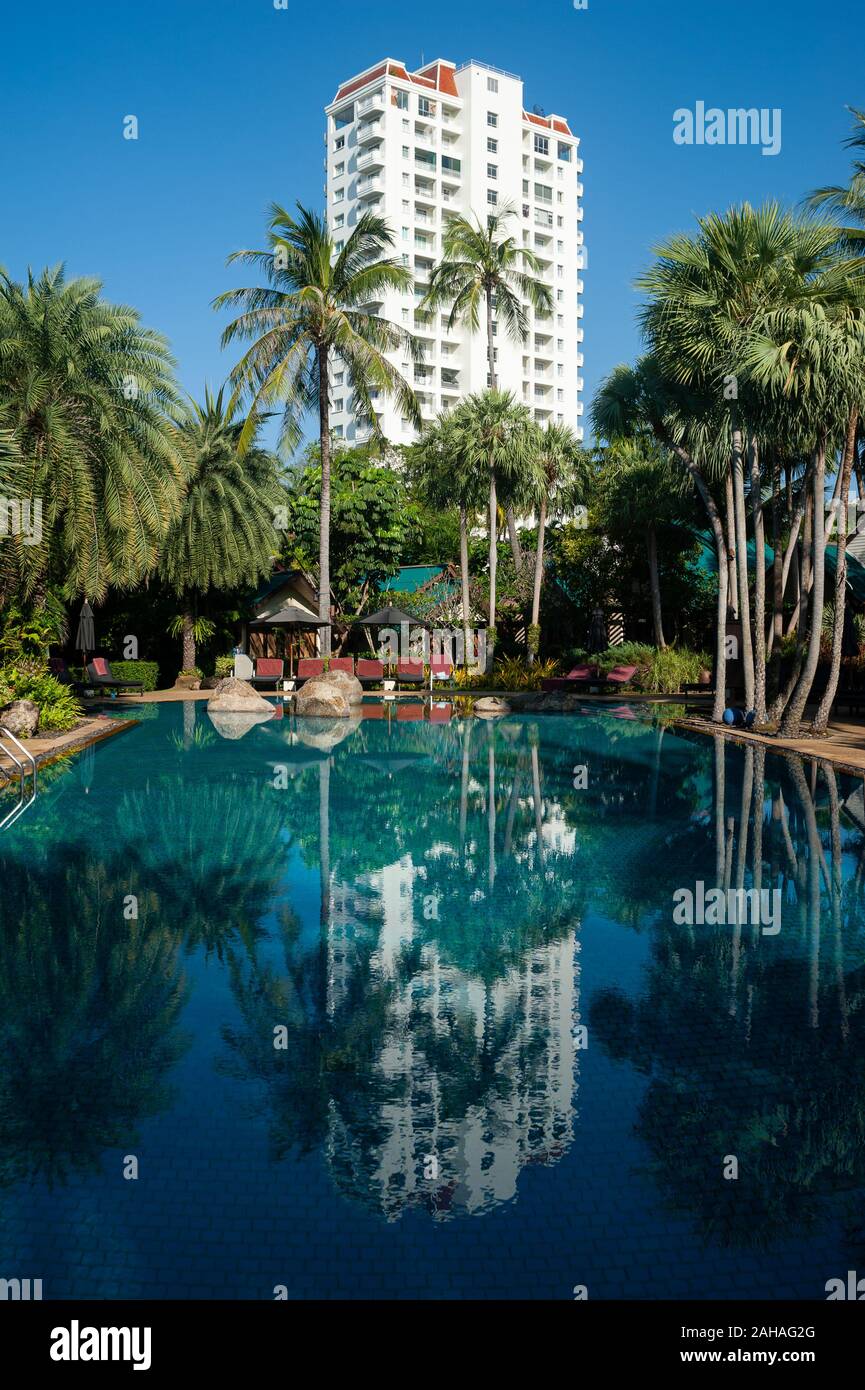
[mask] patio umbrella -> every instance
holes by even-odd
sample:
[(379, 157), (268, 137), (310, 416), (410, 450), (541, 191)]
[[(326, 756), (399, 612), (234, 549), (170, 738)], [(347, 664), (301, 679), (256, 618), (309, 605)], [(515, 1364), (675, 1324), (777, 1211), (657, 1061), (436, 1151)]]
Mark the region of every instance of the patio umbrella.
[[(256, 627), (295, 627), (313, 629), (332, 626), (331, 622), (323, 622), (309, 611), (296, 604), (291, 603), (275, 614), (252, 625)], [(294, 646), (293, 641), (290, 645), (290, 678), (294, 678)]]
[(378, 611), (356, 620), (353, 625), (397, 627), (404, 623), (427, 628), (429, 624), (399, 608), (392, 605), (388, 605)]
[(86, 664), (87, 654), (95, 652), (95, 630), (93, 613), (88, 601), (85, 600), (81, 609), (75, 644), (76, 649), (83, 654), (84, 660), (82, 664)]
[(607, 649), (608, 641), (606, 624), (602, 609), (596, 607), (592, 615), (589, 637), (589, 650), (591, 654), (603, 652)]

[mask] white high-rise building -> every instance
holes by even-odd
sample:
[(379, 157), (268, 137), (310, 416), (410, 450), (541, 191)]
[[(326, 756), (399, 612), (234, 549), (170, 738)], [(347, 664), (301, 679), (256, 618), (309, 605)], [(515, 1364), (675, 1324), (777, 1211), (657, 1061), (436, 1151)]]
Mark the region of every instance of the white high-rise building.
[[(461, 66), (439, 59), (412, 73), (400, 62), (388, 58), (342, 84), (326, 111), (326, 191), (328, 224), (338, 248), (363, 212), (371, 209), (387, 221), (396, 239), (396, 252), (414, 274), (414, 292), (385, 294), (373, 311), (419, 336), (426, 352), (423, 365), (413, 365), (401, 351), (393, 355), (394, 364), (416, 389), (425, 421), (488, 385), (486, 333), (458, 325), (449, 331), (447, 309), (431, 314), (419, 312), (433, 266), (441, 258), (443, 231), (453, 213), (483, 217), (509, 203), (515, 212), (506, 230), (540, 259), (540, 275), (552, 291), (553, 312), (544, 318), (528, 310), (529, 333), (525, 343), (514, 343), (502, 326), (496, 336), (497, 383), (530, 407), (537, 421), (569, 423), (582, 439), (583, 292), (582, 169), (578, 140), (563, 117), (525, 110), (522, 79), (472, 59)], [(369, 426), (356, 411), (350, 386), (336, 361), (332, 386), (331, 426), (335, 437), (356, 444), (369, 438)], [(393, 400), (380, 395), (373, 403), (383, 434), (394, 444), (410, 442), (416, 433)]]

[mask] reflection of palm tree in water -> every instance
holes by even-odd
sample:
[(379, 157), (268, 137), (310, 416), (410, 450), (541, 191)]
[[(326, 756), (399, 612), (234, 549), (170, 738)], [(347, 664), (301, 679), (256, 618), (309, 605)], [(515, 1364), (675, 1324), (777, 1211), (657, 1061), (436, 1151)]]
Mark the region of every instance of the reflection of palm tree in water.
[[(71, 1172), (96, 1171), (105, 1148), (132, 1142), (136, 1123), (166, 1107), (170, 1099), (165, 1077), (186, 1046), (177, 1025), (187, 991), (178, 964), (178, 938), (164, 926), (139, 864), (94, 858), (56, 852), (35, 868), (14, 860), (4, 862), (0, 966), (0, 1186), (24, 1179), (63, 1183)], [(137, 896), (139, 917), (129, 921), (123, 914), (129, 894)]]
[[(742, 780), (738, 795), (738, 843), (731, 834), (727, 806), (731, 801), (727, 743), (719, 736), (715, 749), (715, 817), (716, 885), (746, 886), (756, 889), (779, 886), (785, 905), (780, 933), (765, 936), (759, 923), (710, 927), (672, 924), (672, 906), (652, 922), (653, 956), (642, 994), (633, 1001), (618, 990), (601, 991), (591, 1002), (592, 1026), (612, 1056), (628, 1060), (650, 1078), (637, 1129), (651, 1152), (651, 1172), (673, 1206), (696, 1216), (708, 1236), (727, 1245), (765, 1244), (816, 1218), (823, 1200), (865, 1182), (865, 1080), (859, 1060), (865, 1043), (865, 1012), (849, 1010), (849, 996), (865, 997), (865, 947), (861, 935), (863, 900), (852, 875), (845, 889), (841, 805), (834, 770), (815, 766), (810, 786), (798, 757), (773, 758), (767, 785), (765, 751), (733, 749), (733, 768)], [(739, 1158), (739, 1181), (723, 1182), (720, 1169), (726, 1153)], [(825, 923), (832, 921), (832, 949), (825, 951)], [(821, 780), (828, 796), (817, 808)], [(666, 850), (675, 866), (676, 844)]]

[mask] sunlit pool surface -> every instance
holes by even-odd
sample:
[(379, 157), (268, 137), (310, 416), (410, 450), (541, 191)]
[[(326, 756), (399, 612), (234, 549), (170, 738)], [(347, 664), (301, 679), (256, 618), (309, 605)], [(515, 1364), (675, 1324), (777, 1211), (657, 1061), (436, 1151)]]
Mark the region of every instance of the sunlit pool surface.
[[(290, 1297), (484, 1297), (621, 1298), (825, 1298), (825, 1282), (865, 1265), (865, 807), (860, 783), (794, 760), (674, 731), (629, 711), (482, 721), (420, 700), (373, 704), (349, 722), (295, 721), (287, 708), (262, 725), (212, 721), (202, 704), (141, 706), (138, 726), (41, 774), (39, 799), (0, 839), (0, 1277), (43, 1279), (43, 1297), (272, 1298), (283, 1287)], [(675, 893), (695, 886), (778, 890), (779, 926), (677, 923)]]

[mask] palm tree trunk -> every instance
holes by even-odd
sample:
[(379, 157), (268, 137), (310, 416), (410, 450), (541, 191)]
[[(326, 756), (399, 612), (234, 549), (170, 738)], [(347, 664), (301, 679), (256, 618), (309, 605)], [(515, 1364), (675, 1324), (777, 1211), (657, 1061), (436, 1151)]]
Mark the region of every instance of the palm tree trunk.
[(848, 500), (853, 457), (855, 452), (858, 421), (858, 410), (854, 407), (850, 412), (847, 435), (839, 478), (838, 534), (836, 560), (835, 600), (830, 671), (826, 689), (819, 704), (812, 728), (814, 733), (825, 733), (830, 713), (837, 689), (840, 671), (845, 610), (847, 565), (846, 561)]
[(766, 722), (766, 645), (765, 622), (765, 540), (762, 501), (762, 480), (758, 440), (752, 435), (749, 441), (749, 454), (751, 497), (755, 550), (754, 623), (754, 686), (753, 707), (756, 712), (756, 722), (762, 724)]
[(497, 499), (495, 469), (490, 461), (489, 473), (490, 479), (489, 504), (489, 594), (487, 656), (487, 674), (492, 671), (495, 644), (496, 598), (497, 547)]
[(738, 589), (738, 580), (736, 544), (735, 513), (734, 509), (732, 475), (728, 468), (725, 479), (725, 516), (726, 532), (728, 539), (728, 606), (729, 616), (737, 621), (739, 614)]
[[(492, 291), (488, 286), (486, 293), (486, 321), (488, 370), (491, 390), (498, 390), (495, 360), (495, 339), (493, 318)], [(512, 506), (508, 504), (506, 514), (509, 539), (516, 573), (520, 573), (523, 566), (523, 555), (516, 526), (515, 514)]]
[(819, 659), (824, 595), (825, 567), (824, 499), (825, 486), (825, 435), (820, 441), (815, 452), (815, 464), (813, 474), (813, 582), (809, 605), (810, 621), (807, 652), (803, 669), (782, 720), (780, 732), (785, 738), (798, 736), (800, 721), (811, 690)]
[(726, 697), (726, 628), (728, 604), (729, 566), (728, 546), (718, 508), (698, 465), (681, 445), (673, 445), (673, 451), (686, 468), (705, 507), (711, 526), (715, 543), (718, 568), (718, 590), (716, 628), (715, 674), (715, 692), (712, 716), (713, 722), (722, 723)]
[(468, 530), (467, 507), (461, 503), (459, 512), (460, 522), (460, 548), (461, 594), (463, 629), (463, 665), (468, 667), (470, 648), (472, 652), (472, 664), (474, 664), (474, 653), (471, 635), (470, 594), (469, 581)]
[(656, 530), (653, 523), (649, 523), (647, 530), (647, 550), (651, 595), (655, 644), (658, 649), (664, 650), (666, 646), (663, 630), (661, 597), (659, 579)]
[(194, 668), (196, 656), (196, 645), (194, 633), (194, 622), (191, 607), (187, 602), (183, 612), (182, 641), (182, 670), (190, 670)]
[(734, 513), (738, 563), (739, 618), (741, 627), (741, 653), (746, 707), (750, 710), (754, 704), (754, 669), (748, 580), (747, 537), (745, 517), (743, 452), (741, 431), (734, 427), (732, 459)]
[[(539, 624), (539, 619), (541, 592), (543, 576), (543, 564), (547, 507), (547, 497), (543, 496), (540, 506), (535, 564), (531, 620), (531, 626), (537, 630)], [(529, 665), (534, 664), (535, 653), (530, 645), (529, 654)]]
[(319, 630), (320, 651), (323, 656), (329, 657), (331, 652), (330, 626), (324, 626), (330, 621), (330, 531), (331, 475), (329, 417), (329, 378), (327, 349), (321, 348), (318, 354), (319, 378), (319, 409), (321, 477), (320, 515), (319, 580), (319, 617), (323, 625)]

